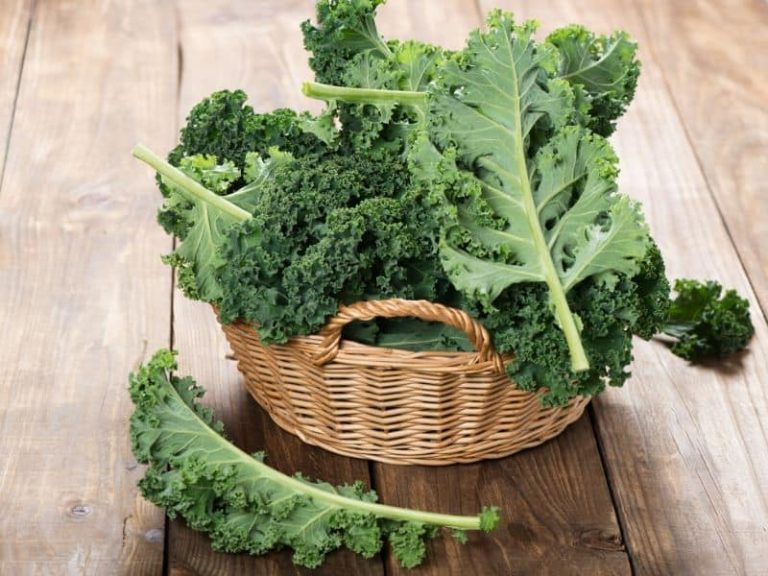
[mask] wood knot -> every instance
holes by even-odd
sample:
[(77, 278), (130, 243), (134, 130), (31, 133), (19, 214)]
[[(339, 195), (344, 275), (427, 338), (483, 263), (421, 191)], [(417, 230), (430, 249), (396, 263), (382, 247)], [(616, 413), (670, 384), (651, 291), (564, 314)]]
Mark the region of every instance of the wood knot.
[(69, 510), (69, 515), (77, 519), (81, 519), (86, 517), (90, 515), (93, 509), (89, 506), (84, 504), (77, 504), (72, 506)]
[(577, 536), (577, 544), (585, 547), (591, 549), (609, 551), (624, 551), (625, 549), (621, 535), (619, 533), (607, 531), (600, 529), (588, 529), (580, 532)]
[(163, 531), (157, 528), (153, 528), (144, 533), (144, 537), (147, 542), (152, 543), (156, 543), (163, 542), (164, 536)]

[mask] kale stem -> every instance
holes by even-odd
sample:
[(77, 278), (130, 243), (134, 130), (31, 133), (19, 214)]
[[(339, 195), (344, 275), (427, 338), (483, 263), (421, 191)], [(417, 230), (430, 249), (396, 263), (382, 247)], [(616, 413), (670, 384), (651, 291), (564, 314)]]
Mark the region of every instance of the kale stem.
[(343, 87), (313, 82), (304, 82), (302, 89), (303, 94), (311, 98), (327, 101), (332, 100), (339, 100), (350, 103), (376, 104), (381, 103), (395, 103), (423, 108), (426, 104), (427, 92), (425, 92)]
[(145, 146), (140, 144), (135, 146), (132, 152), (133, 156), (149, 165), (164, 177), (169, 180), (193, 200), (198, 200), (208, 203), (239, 221), (244, 221), (251, 218), (251, 214), (245, 210), (228, 201), (223, 197), (217, 195), (200, 184), (158, 156)]
[(370, 513), (380, 517), (395, 520), (416, 522), (467, 530), (480, 530), (482, 526), (482, 515), (474, 516), (450, 515), (398, 507), (359, 500), (317, 487), (312, 483), (285, 474), (252, 457), (211, 428), (182, 396), (177, 388), (169, 384), (173, 378), (169, 375), (161, 381), (172, 391), (168, 396), (170, 408), (174, 418), (179, 418), (179, 426), (188, 426), (187, 434), (191, 436), (197, 435), (215, 443), (217, 452), (227, 454), (229, 461), (238, 463), (246, 473), (244, 477), (249, 479), (268, 478), (280, 485), (287, 487), (296, 493), (306, 495), (319, 502), (348, 510)]
[[(450, 515), (398, 507), (354, 499), (335, 493), (324, 490), (309, 483), (282, 473), (259, 461), (247, 454), (238, 447), (230, 443), (220, 435), (211, 431), (210, 435), (219, 443), (223, 451), (229, 450), (237, 454), (246, 469), (251, 468), (254, 472), (254, 477), (269, 477), (278, 483), (291, 488), (295, 492), (309, 496), (318, 501), (337, 506), (345, 509), (371, 513), (383, 518), (394, 520), (418, 522), (428, 524), (466, 530), (481, 530), (481, 516)], [(198, 422), (207, 427), (199, 418)]]

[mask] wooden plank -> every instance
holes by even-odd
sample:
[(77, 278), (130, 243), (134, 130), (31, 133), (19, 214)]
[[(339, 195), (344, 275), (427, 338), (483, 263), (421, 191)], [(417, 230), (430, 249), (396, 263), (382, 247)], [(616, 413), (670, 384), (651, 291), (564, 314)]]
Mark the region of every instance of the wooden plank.
[[(388, 574), (476, 575), (497, 574), (630, 574), (630, 569), (589, 418), (585, 416), (557, 439), (542, 446), (505, 459), (473, 465), (436, 468), (375, 465), (376, 484), (382, 499), (390, 504), (437, 510), (447, 513), (475, 514), (484, 503), (501, 506), (502, 524), (492, 535), (473, 534), (465, 547), (448, 538), (431, 543), (428, 563), (412, 572), (400, 568), (393, 557), (388, 558)], [(448, 3), (434, 0), (420, 3), (390, 1), (381, 11), (381, 26), (385, 36), (422, 39), (451, 48), (459, 48), (464, 44), (468, 31), (479, 24), (479, 14), (474, 3), (457, 0)]]
[(484, 505), (499, 505), (502, 517), (500, 527), (491, 534), (470, 534), (467, 545), (461, 545), (447, 535), (428, 544), (428, 562), (415, 570), (404, 570), (393, 557), (388, 558), (388, 574), (483, 576), (490, 574), (526, 574), (549, 575), (574, 574), (629, 575), (631, 570), (607, 487), (589, 418), (585, 416), (555, 439), (541, 446), (504, 459), (469, 465), (442, 467), (403, 467), (376, 465), (376, 480), (383, 499), (394, 505), (417, 507), (453, 514), (474, 514)]
[[(563, 0), (506, 2), (523, 17), (539, 17), (545, 30), (574, 21), (603, 32), (624, 27), (640, 41), (643, 72), (636, 100), (614, 138), (622, 166), (621, 188), (643, 203), (653, 231), (665, 255), (671, 277), (716, 278), (746, 294), (752, 302), (758, 332), (748, 354), (732, 364), (695, 368), (671, 355), (661, 344), (637, 342), (632, 380), (621, 390), (609, 390), (595, 404), (599, 434), (636, 574), (761, 574), (768, 563), (768, 443), (764, 423), (768, 414), (768, 400), (763, 383), (768, 379), (767, 331), (744, 272), (719, 215), (656, 60), (638, 13), (630, 1), (593, 0), (577, 4)], [(757, 125), (749, 133), (758, 133)]]
[(701, 169), (718, 206), (764, 312), (768, 315), (768, 181), (765, 177), (768, 167), (768, 59), (768, 5), (762, 0), (731, 0), (712, 2), (670, 2), (662, 0), (642, 0), (637, 3), (639, 13), (638, 28), (642, 28), (648, 47), (661, 71)]
[(33, 7), (33, 0), (7, 0), (0, 12), (0, 62), (3, 72), (0, 76), (0, 181), (1, 183), (5, 160), (7, 140), (13, 116), (13, 112), (24, 55), (26, 48)]
[(136, 483), (142, 472), (130, 452), (126, 421), (132, 407), (126, 391), (128, 373), (146, 350), (168, 344), (170, 276), (158, 261), (158, 253), (170, 244), (154, 224), (155, 198), (148, 172), (130, 157), (130, 147), (140, 139), (161, 147), (170, 144), (175, 106), (175, 58), (172, 15), (167, 4), (146, 0), (118, 3), (55, 0), (38, 2), (26, 57), (0, 203), (0, 326), (0, 536), (0, 574), (158, 574), (162, 569), (164, 517), (137, 496)]
[[(258, 112), (285, 106), (299, 108), (318, 107), (317, 103), (304, 100), (300, 92), (301, 81), (310, 77), (298, 24), (313, 15), (313, 1), (300, 1), (233, 3), (189, 0), (180, 13), (180, 47), (183, 57), (181, 96), (182, 117), (200, 99), (219, 88), (243, 88), (250, 96), (250, 102)], [(189, 301), (177, 292), (174, 307), (175, 344), (179, 350), (181, 369), (195, 375), (209, 391), (207, 399), (225, 423), (230, 438), (248, 451), (265, 450), (271, 465), (290, 473), (300, 471), (309, 476), (339, 483), (357, 480), (370, 481), (367, 462), (340, 457), (307, 445), (278, 428), (247, 394), (233, 362), (225, 359), (229, 348), (209, 306)], [(300, 570), (293, 566), (288, 553), (275, 553), (259, 558), (212, 553), (208, 539), (187, 529), (180, 521), (170, 523), (169, 544), (169, 569), (173, 575), (199, 574), (218, 575), (251, 573), (260, 575), (313, 574), (381, 574), (383, 569), (380, 557), (366, 562), (346, 550), (331, 554), (320, 570)]]

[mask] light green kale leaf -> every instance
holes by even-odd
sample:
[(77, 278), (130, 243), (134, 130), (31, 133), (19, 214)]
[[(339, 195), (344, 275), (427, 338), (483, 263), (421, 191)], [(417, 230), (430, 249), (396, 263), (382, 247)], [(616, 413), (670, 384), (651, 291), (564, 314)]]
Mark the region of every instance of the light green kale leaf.
[(223, 291), (215, 276), (216, 269), (225, 263), (220, 254), (220, 248), (227, 240), (228, 231), (234, 226), (251, 218), (251, 214), (246, 208), (253, 205), (252, 196), (258, 192), (257, 185), (267, 177), (269, 163), (258, 163), (252, 155), (247, 165), (248, 177), (254, 180), (236, 192), (221, 197), (213, 190), (226, 190), (231, 183), (240, 178), (240, 171), (229, 162), (218, 166), (214, 156), (193, 156), (182, 159), (179, 169), (173, 166), (142, 146), (137, 146), (133, 152), (135, 156), (152, 166), (160, 175), (168, 191), (168, 201), (177, 209), (184, 200), (190, 205), (181, 213), (189, 225), (180, 246), (172, 253), (164, 258), (165, 262), (179, 269), (179, 285), (189, 297), (209, 302), (216, 302), (222, 297)]
[[(466, 49), (453, 57), (442, 67), (436, 86), (430, 90), (428, 117), (430, 139), (447, 160), (431, 164), (433, 168), (466, 172), (480, 190), (479, 199), (458, 199), (454, 223), (444, 231), (441, 249), (444, 267), (455, 287), (489, 306), (510, 285), (523, 282), (545, 282), (555, 317), (568, 342), (574, 372), (588, 369), (588, 363), (580, 338), (580, 321), (571, 311), (565, 294), (576, 284), (593, 275), (608, 283), (615, 282), (619, 273), (634, 275), (649, 243), (647, 228), (637, 205), (616, 191), (616, 158), (605, 140), (574, 124), (576, 110), (572, 91), (564, 80), (551, 78), (556, 59), (550, 47), (532, 41), (533, 24), (515, 26), (510, 15), (496, 10), (489, 15), (487, 32), (472, 32)], [(439, 180), (446, 175), (432, 175)]]
[(170, 517), (182, 516), (191, 528), (210, 534), (213, 549), (223, 552), (261, 554), (285, 547), (292, 548), (294, 564), (314, 568), (321, 564), (327, 553), (344, 546), (369, 559), (380, 550), (384, 538), (388, 538), (395, 554), (405, 565), (414, 566), (422, 561), (426, 552), (423, 539), (435, 535), (436, 529), (443, 526), (459, 530), (493, 530), (498, 522), (498, 511), (491, 507), (476, 516), (451, 516), (376, 504), (376, 492), (366, 490), (361, 483), (338, 486), (283, 474), (265, 464), (263, 453), (248, 455), (223, 437), (223, 427), (210, 410), (198, 402), (204, 391), (190, 377), (180, 378), (172, 374), (176, 367), (174, 352), (162, 350), (130, 377), (130, 396), (136, 408), (130, 419), (131, 445), (138, 462), (150, 465), (139, 485), (142, 494), (150, 501), (166, 509)]

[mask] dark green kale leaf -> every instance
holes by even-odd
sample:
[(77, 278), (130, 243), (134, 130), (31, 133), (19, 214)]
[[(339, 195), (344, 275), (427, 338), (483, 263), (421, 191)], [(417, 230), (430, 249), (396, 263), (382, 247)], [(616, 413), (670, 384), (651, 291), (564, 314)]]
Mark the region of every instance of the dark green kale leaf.
[(637, 295), (639, 300), (638, 313), (632, 329), (635, 335), (645, 340), (649, 340), (660, 331), (667, 321), (670, 305), (670, 285), (666, 275), (666, 270), (662, 255), (656, 243), (651, 238), (651, 244), (645, 257), (640, 264), (640, 270), (633, 280), (636, 285)]
[(696, 361), (708, 358), (723, 358), (743, 349), (754, 334), (754, 327), (751, 320), (748, 301), (731, 288), (723, 294), (723, 287), (716, 281), (703, 282), (687, 279), (677, 279), (674, 284), (674, 291), (678, 294), (671, 304), (667, 321), (663, 328), (664, 333), (676, 339), (671, 349), (674, 354), (691, 361)]
[(353, 59), (360, 54), (372, 53), (385, 57), (390, 55), (391, 51), (378, 32), (375, 22), (375, 10), (386, 0), (318, 0), (316, 8), (316, 26), (309, 21), (303, 22), (301, 26), (304, 37), (305, 48), (312, 53), (309, 63), (318, 80), (325, 83), (343, 85), (345, 72)]
[[(168, 161), (173, 166), (181, 167), (183, 157), (202, 156), (214, 158), (219, 165), (231, 165), (244, 176), (246, 171), (246, 158), (249, 153), (266, 156), (271, 148), (277, 147), (284, 152), (297, 156), (324, 150), (327, 145), (312, 131), (320, 131), (312, 123), (318, 121), (307, 113), (298, 114), (291, 109), (279, 109), (266, 114), (256, 114), (251, 106), (245, 104), (248, 96), (241, 90), (232, 91), (224, 90), (212, 94), (193, 107), (181, 132), (180, 143), (168, 154)], [(183, 238), (189, 226), (183, 215), (183, 211), (191, 209), (191, 203), (180, 202), (180, 206), (165, 204), (158, 213), (158, 221), (168, 233)], [(228, 182), (228, 186), (211, 190), (219, 194), (227, 194), (240, 187), (246, 182), (243, 176)], [(159, 188), (165, 197), (169, 197), (171, 192), (158, 175)]]
[(213, 550), (233, 553), (244, 552), (259, 555), (283, 548), (293, 549), (293, 563), (310, 568), (320, 566), (329, 552), (344, 546), (368, 559), (380, 551), (384, 540), (388, 539), (395, 555), (407, 568), (420, 564), (426, 555), (425, 538), (434, 536), (441, 527), (451, 528), (454, 533), (466, 530), (493, 531), (499, 520), (497, 508), (485, 508), (477, 517), (453, 516), (380, 505), (375, 492), (366, 490), (361, 481), (351, 485), (334, 486), (324, 482), (313, 482), (299, 475), (290, 477), (266, 465), (263, 453), (250, 456), (226, 440), (221, 423), (216, 420), (211, 410), (198, 403), (204, 392), (191, 377), (180, 378), (171, 373), (177, 368), (173, 351), (162, 350), (130, 377), (130, 393), (135, 409), (130, 419), (131, 444), (135, 456), (140, 463), (149, 465), (139, 485), (143, 497), (165, 509), (171, 518), (182, 517), (191, 528), (209, 534)]
[(437, 222), (417, 191), (411, 188), (407, 168), (400, 152), (383, 147), (353, 154), (332, 153), (321, 157), (307, 156), (275, 169), (270, 180), (260, 188), (252, 219), (234, 231), (222, 254), (225, 264), (217, 274), (225, 292), (220, 301), (220, 318), (225, 322), (243, 319), (257, 324), (260, 336), (266, 342), (281, 342), (294, 335), (311, 333), (320, 328), (341, 304), (363, 299), (392, 297), (437, 299), (444, 287), (434, 239)]
[[(246, 104), (247, 96), (242, 90), (229, 91), (225, 90), (213, 93), (192, 108), (181, 131), (180, 142), (169, 154), (169, 162), (177, 167), (183, 157), (197, 155), (215, 156), (221, 162), (230, 161), (241, 171), (245, 169), (246, 154), (254, 152), (265, 156), (269, 149), (276, 147), (295, 156), (322, 150), (325, 146), (317, 137), (304, 131), (301, 126), (303, 120), (311, 117), (307, 114), (300, 114), (285, 108), (262, 114), (255, 113), (252, 107)], [(241, 182), (235, 182), (233, 186), (238, 186)]]
[[(442, 48), (413, 40), (402, 42), (395, 40), (386, 42), (380, 37), (375, 24), (376, 9), (384, 0), (322, 0), (318, 3), (317, 24), (313, 25), (308, 21), (302, 24), (305, 46), (314, 55), (309, 59), (317, 81), (338, 86), (365, 89), (384, 89), (406, 91), (423, 91), (432, 80), (445, 52)], [(345, 99), (337, 102), (330, 96), (325, 99), (344, 127), (341, 136), (342, 141), (357, 149), (375, 145), (381, 140), (388, 141), (404, 137), (419, 118), (411, 110), (399, 107), (397, 101), (356, 102)]]

